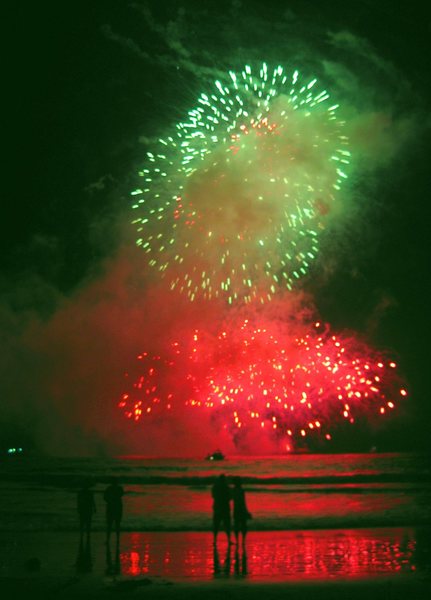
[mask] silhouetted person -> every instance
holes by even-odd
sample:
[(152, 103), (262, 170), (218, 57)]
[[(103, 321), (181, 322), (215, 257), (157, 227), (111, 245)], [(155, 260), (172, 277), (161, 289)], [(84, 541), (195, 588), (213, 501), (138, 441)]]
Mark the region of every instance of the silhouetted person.
[(220, 560), (218, 551), (217, 546), (216, 544), (213, 544), (213, 561), (214, 575), (217, 576), (219, 575), (221, 571), (220, 564)]
[(119, 544), (120, 526), (122, 515), (122, 497), (124, 494), (123, 488), (118, 483), (114, 477), (111, 483), (105, 491), (104, 494), (104, 499), (106, 503), (106, 521), (107, 543), (108, 545), (110, 541), (110, 537), (113, 526), (115, 526), (117, 545)]
[(233, 502), (234, 531), (237, 544), (239, 543), (239, 535), (242, 534), (242, 544), (244, 547), (247, 531), (247, 520), (253, 517), (247, 508), (244, 489), (242, 487), (241, 481), (240, 477), (234, 477), (234, 487), (232, 492)]
[(237, 544), (235, 551), (234, 572), (236, 576), (245, 576), (248, 574), (247, 565), (247, 558), (245, 546), (243, 546), (242, 555), (240, 555), (239, 548)]
[(220, 563), (220, 558), (216, 543), (213, 546), (213, 558), (214, 576), (217, 577), (223, 576), (228, 577), (230, 576), (231, 564), (231, 553), (232, 545), (228, 544), (226, 548), (226, 552), (223, 564)]
[(213, 527), (214, 543), (216, 543), (218, 532), (222, 523), (223, 523), (225, 529), (229, 544), (231, 544), (231, 513), (230, 508), (231, 492), (226, 480), (225, 475), (221, 474), (212, 487), (213, 509)]
[(87, 538), (87, 542), (90, 535), (92, 518), (96, 511), (96, 508), (93, 491), (90, 489), (90, 485), (87, 481), (78, 492), (77, 497), (77, 509), (80, 521), (80, 538), (82, 543), (84, 532), (86, 532)]

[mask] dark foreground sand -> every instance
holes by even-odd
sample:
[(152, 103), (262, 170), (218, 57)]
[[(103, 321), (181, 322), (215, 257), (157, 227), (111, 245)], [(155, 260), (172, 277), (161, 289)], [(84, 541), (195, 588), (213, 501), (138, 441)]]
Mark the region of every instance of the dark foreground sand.
[(72, 580), (48, 586), (41, 582), (32, 584), (0, 579), (2, 598), (14, 599), (27, 598), (92, 598), (97, 599), (122, 598), (151, 598), (163, 600), (168, 598), (181, 600), (216, 599), (231, 599), (270, 600), (278, 598), (301, 600), (330, 600), (334, 599), (357, 600), (428, 600), (431, 591), (430, 582), (400, 580), (396, 582), (383, 580), (373, 581), (282, 583), (284, 582), (253, 583), (245, 581), (185, 582), (164, 583), (154, 582), (148, 584), (144, 581), (121, 581), (108, 583), (96, 582), (92, 580)]
[(0, 593), (2, 598), (157, 598), (188, 599), (209, 598), (270, 600), (274, 598), (317, 599), (408, 600), (428, 598), (431, 591), (430, 564), (430, 531), (405, 528), (384, 528), (291, 532), (250, 532), (245, 549), (229, 548), (222, 534), (215, 551), (210, 534), (200, 532), (122, 533), (118, 554), (114, 542), (107, 553), (103, 533), (93, 533), (90, 546), (80, 545), (77, 533), (14, 533), (8, 532), (0, 533)]

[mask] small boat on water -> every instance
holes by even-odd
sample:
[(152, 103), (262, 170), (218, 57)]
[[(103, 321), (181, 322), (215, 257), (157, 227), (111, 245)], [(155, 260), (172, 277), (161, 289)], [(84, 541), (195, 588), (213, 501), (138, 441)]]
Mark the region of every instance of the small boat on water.
[(225, 460), (225, 455), (224, 457), (223, 453), (219, 450), (207, 455), (205, 459), (205, 460), (214, 461), (218, 461)]

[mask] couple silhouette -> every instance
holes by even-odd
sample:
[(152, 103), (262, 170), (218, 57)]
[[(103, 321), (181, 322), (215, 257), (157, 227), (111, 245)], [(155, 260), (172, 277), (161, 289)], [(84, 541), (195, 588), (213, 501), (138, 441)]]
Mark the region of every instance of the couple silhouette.
[[(122, 498), (124, 491), (115, 478), (112, 477), (110, 485), (105, 490), (103, 495), (106, 505), (106, 529), (107, 543), (109, 544), (112, 530), (115, 529), (117, 541), (118, 545), (119, 539), (121, 522), (123, 509), (122, 502)], [(91, 529), (92, 519), (96, 511), (96, 506), (94, 498), (94, 493), (91, 488), (91, 483), (86, 481), (78, 492), (77, 497), (77, 510), (79, 515), (80, 525), (80, 538), (83, 542), (84, 533), (89, 541)]]
[(243, 548), (244, 546), (248, 528), (246, 523), (253, 517), (247, 508), (245, 494), (240, 477), (234, 477), (233, 482), (233, 487), (229, 486), (225, 475), (221, 474), (212, 487), (213, 509), (213, 532), (214, 544), (216, 544), (219, 531), (223, 524), (226, 533), (229, 545), (233, 543), (231, 537), (232, 526), (231, 511), (231, 501), (233, 501), (233, 529), (237, 546), (241, 536)]
[[(119, 549), (120, 527), (123, 509), (122, 502), (124, 491), (115, 478), (111, 478), (110, 484), (105, 490), (103, 496), (106, 506), (106, 559), (108, 572), (117, 572), (119, 568)], [(78, 553), (76, 564), (78, 571), (83, 572), (91, 571), (92, 565), (90, 536), (93, 516), (96, 512), (96, 505), (90, 481), (85, 481), (77, 495), (77, 508), (80, 524), (80, 537)], [(115, 529), (116, 537), (115, 559), (113, 562), (111, 552), (110, 543), (111, 533)]]

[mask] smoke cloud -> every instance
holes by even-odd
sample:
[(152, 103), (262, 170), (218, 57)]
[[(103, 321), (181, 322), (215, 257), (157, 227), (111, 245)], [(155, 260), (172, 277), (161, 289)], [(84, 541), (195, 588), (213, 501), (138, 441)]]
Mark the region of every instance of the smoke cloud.
[[(5, 445), (21, 438), (41, 451), (59, 454), (137, 452), (158, 455), (201, 455), (220, 446), (228, 452), (238, 450), (230, 433), (215, 425), (210, 413), (184, 411), (137, 423), (125, 418), (118, 406), (139, 354), (147, 351), (151, 357), (164, 356), (172, 341), (184, 340), (197, 328), (215, 337), (224, 325), (236, 326), (246, 314), (281, 328), (291, 321), (302, 326), (316, 316), (312, 275), (289, 294), (280, 294), (272, 303), (229, 306), (223, 298), (198, 298), (192, 303), (179, 284), (171, 291), (168, 279), (150, 267), (142, 250), (133, 246), (131, 216), (122, 209), (114, 218), (116, 230), (122, 232), (116, 246), (72, 291), (59, 291), (49, 278), (27, 272), (19, 282), (3, 280), (0, 311), (2, 339), (0, 427)], [(169, 17), (158, 12), (155, 3), (137, 3), (130, 15), (142, 18), (142, 40), (135, 31), (125, 32), (114, 22), (100, 24), (104, 39), (142, 63), (143, 73), (159, 71), (164, 95), (159, 107), (158, 90), (154, 88), (156, 124), (152, 123), (150, 132), (140, 131), (142, 156), (196, 105), (197, 98), (232, 69), (241, 69), (245, 63), (282, 63), (288, 70), (303, 69), (307, 77), (317, 77), (340, 105), (340, 112), (352, 157), (350, 178), (331, 204), (324, 192), (335, 182), (320, 149), (315, 147), (311, 137), (328, 135), (327, 123), (321, 126), (317, 112), (306, 125), (291, 115), (289, 135), (282, 134), (270, 148), (276, 158), (270, 169), (281, 176), (287, 160), (295, 163), (289, 175), (294, 186), (313, 186), (321, 191), (312, 199), (328, 232), (319, 250), (319, 259), (315, 269), (330, 279), (336, 267), (332, 263), (348, 235), (352, 220), (366, 219), (378, 169), (389, 168), (411, 144), (418, 128), (419, 116), (405, 109), (414, 99), (409, 85), (387, 58), (383, 59), (369, 41), (342, 26), (336, 31), (328, 22), (301, 12), (299, 4), (279, 15), (271, 5), (266, 12), (254, 3), (231, 2), (224, 11), (206, 4), (198, 9), (187, 5)], [(234, 239), (240, 227), (249, 237), (270, 236), (273, 225), (280, 220), (280, 204), (272, 200), (285, 190), (280, 182), (268, 191), (265, 162), (268, 152), (264, 141), (253, 131), (254, 141), (229, 162), (222, 150), (189, 179), (185, 191), (190, 206), (198, 206), (204, 221), (214, 223), (214, 241), (222, 235)], [(220, 260), (218, 243), (204, 243), (199, 226), (179, 231), (178, 244), (190, 243), (183, 260), (198, 272), (212, 269)], [(384, 312), (397, 302), (382, 294), (381, 302), (369, 312), (369, 331), (375, 331)], [(255, 435), (262, 452), (274, 449), (267, 436)], [(109, 175), (88, 186), (102, 193)], [(177, 383), (167, 370), (161, 385), (170, 388)], [(247, 256), (248, 261), (262, 270), (262, 256)], [(287, 107), (282, 96), (274, 109), (274, 118)], [(253, 199), (267, 194), (265, 207)], [(176, 391), (182, 399), (189, 393), (187, 388)], [(168, 193), (168, 185), (157, 188), (161, 194)], [(142, 184), (138, 175), (129, 187)], [(269, 252), (272, 263), (277, 252), (273, 247)], [(177, 267), (176, 277), (184, 278), (183, 272)], [(97, 230), (98, 216), (91, 217)], [(125, 180), (131, 175), (125, 165)], [(48, 245), (55, 254), (52, 239)]]

